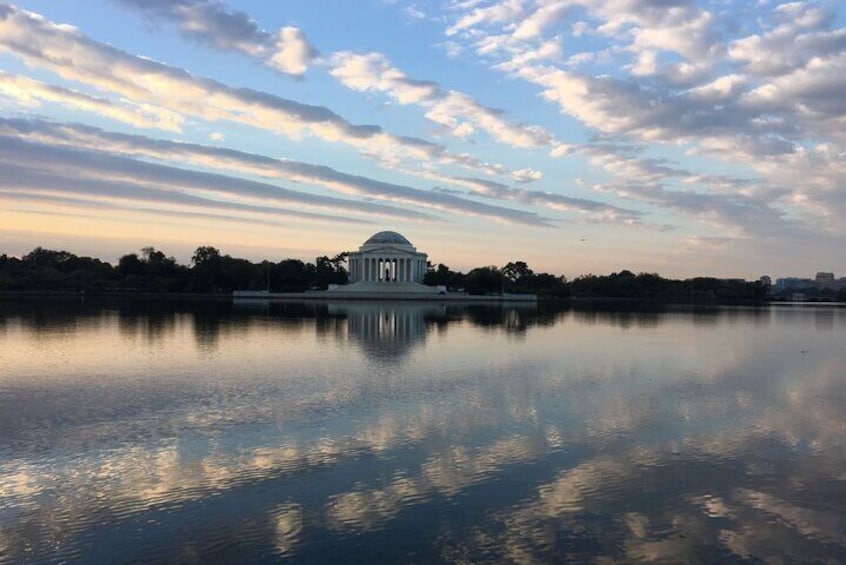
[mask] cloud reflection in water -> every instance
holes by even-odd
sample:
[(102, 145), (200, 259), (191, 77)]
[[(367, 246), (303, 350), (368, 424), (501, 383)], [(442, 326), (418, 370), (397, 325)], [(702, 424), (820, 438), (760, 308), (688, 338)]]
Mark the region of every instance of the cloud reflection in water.
[(251, 309), (202, 305), (65, 304), (54, 308), (3, 304), (0, 388), (0, 561), (58, 556), (85, 560), (184, 557), (186, 561), (214, 558), (321, 560), (405, 557), (501, 562), (573, 559), (734, 561), (777, 558), (838, 560), (846, 549), (843, 521), (846, 362), (840, 348), (846, 328), (845, 310), (785, 309), (627, 312), (369, 304), (274, 304)]

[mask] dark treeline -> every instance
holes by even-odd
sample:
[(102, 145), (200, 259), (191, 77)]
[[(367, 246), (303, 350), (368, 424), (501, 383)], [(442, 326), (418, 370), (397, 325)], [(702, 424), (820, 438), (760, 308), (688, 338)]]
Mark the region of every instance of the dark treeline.
[(425, 280), (426, 284), (447, 286), (451, 290), (464, 290), (471, 294), (483, 294), (499, 292), (534, 293), (546, 297), (564, 297), (649, 299), (688, 302), (699, 302), (719, 300), (753, 301), (766, 300), (769, 288), (760, 282), (749, 282), (737, 279), (720, 279), (709, 277), (699, 277), (683, 280), (667, 279), (653, 273), (636, 274), (627, 270), (600, 277), (592, 274), (580, 276), (569, 282), (565, 278), (546, 273), (535, 273), (522, 261), (508, 263), (503, 267), (483, 267), (474, 269), (465, 274), (451, 271), (447, 266), (441, 264), (427, 273)]
[(68, 252), (47, 250), (39, 247), (19, 259), (0, 254), (0, 290), (10, 291), (163, 292), (230, 292), (234, 290), (264, 290), (297, 292), (312, 289), (325, 289), (330, 284), (343, 284), (347, 282), (347, 273), (343, 265), (347, 255), (343, 253), (333, 258), (319, 256), (313, 264), (294, 259), (286, 259), (276, 263), (268, 261), (257, 263), (244, 259), (223, 255), (214, 247), (203, 246), (196, 249), (189, 266), (179, 264), (175, 259), (152, 247), (144, 248), (140, 255), (133, 253), (122, 256), (115, 266), (91, 257), (80, 257)]
[[(331, 257), (323, 256), (310, 263), (295, 259), (286, 259), (278, 262), (264, 261), (257, 263), (223, 254), (215, 247), (203, 246), (196, 249), (189, 266), (180, 264), (175, 259), (152, 247), (122, 256), (115, 266), (92, 257), (81, 257), (69, 252), (37, 248), (20, 258), (0, 254), (0, 291), (13, 291), (226, 293), (236, 290), (269, 290), (275, 292), (298, 292), (347, 283), (346, 252)], [(551, 298), (584, 297), (601, 298), (650, 299), (685, 302), (725, 300), (765, 300), (769, 289), (759, 282), (701, 277), (684, 280), (667, 279), (652, 273), (635, 274), (627, 270), (605, 276), (585, 275), (569, 281), (563, 276), (534, 272), (524, 261), (513, 261), (502, 267), (490, 266), (479, 267), (466, 272), (454, 271), (444, 264), (431, 265), (423, 283), (469, 294), (532, 293)]]

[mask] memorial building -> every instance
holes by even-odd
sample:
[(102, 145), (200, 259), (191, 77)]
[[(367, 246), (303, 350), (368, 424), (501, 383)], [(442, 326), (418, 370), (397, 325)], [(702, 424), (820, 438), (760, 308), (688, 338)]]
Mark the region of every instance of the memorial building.
[(427, 270), (427, 254), (420, 252), (402, 235), (393, 231), (382, 231), (373, 235), (362, 244), (357, 252), (350, 253), (347, 258), (348, 264), (349, 284), (332, 290), (351, 292), (361, 291), (385, 293), (408, 292), (437, 292), (442, 289), (424, 286), (422, 282)]

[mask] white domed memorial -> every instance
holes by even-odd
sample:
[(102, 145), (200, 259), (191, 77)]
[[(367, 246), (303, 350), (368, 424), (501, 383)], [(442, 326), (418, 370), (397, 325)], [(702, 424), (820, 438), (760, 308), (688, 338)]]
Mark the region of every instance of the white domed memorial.
[(444, 289), (429, 287), (422, 284), (427, 268), (427, 254), (418, 251), (405, 236), (393, 231), (381, 231), (373, 235), (362, 244), (357, 252), (351, 252), (347, 258), (350, 284), (332, 289), (345, 292), (412, 293), (436, 293)]

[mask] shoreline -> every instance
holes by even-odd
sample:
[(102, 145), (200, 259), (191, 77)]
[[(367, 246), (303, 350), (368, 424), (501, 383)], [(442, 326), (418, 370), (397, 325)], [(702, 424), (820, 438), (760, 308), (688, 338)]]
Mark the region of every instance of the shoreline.
[(526, 295), (495, 296), (446, 294), (421, 295), (417, 294), (384, 296), (356, 295), (352, 293), (328, 293), (321, 291), (310, 291), (299, 293), (274, 293), (244, 297), (238, 297), (229, 292), (211, 293), (124, 291), (55, 291), (21, 290), (17, 291), (0, 291), (0, 300), (20, 298), (29, 299), (45, 298), (50, 299), (100, 299), (183, 300), (197, 302), (256, 302), (265, 301), (269, 302), (356, 301), (380, 301), (474, 303), (533, 303), (542, 304), (651, 305), (748, 306), (846, 306), (846, 302), (828, 301), (746, 300), (681, 301), (669, 299), (636, 297), (605, 297), (587, 296), (553, 297)]

